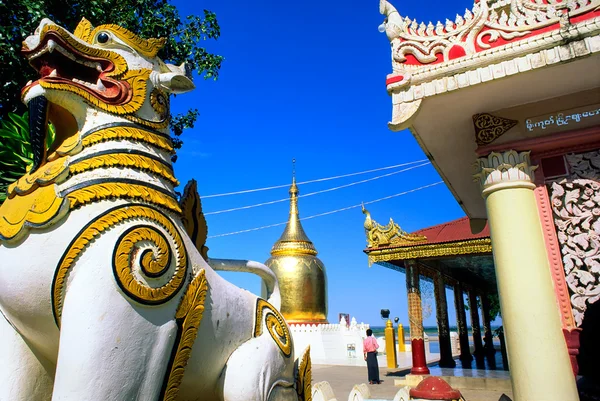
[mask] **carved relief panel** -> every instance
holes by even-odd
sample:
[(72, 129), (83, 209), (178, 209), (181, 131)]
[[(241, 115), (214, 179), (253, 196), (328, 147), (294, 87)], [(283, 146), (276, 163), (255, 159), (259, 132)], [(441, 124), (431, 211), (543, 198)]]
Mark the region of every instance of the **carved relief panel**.
[(566, 282), (569, 289), (573, 313), (577, 326), (581, 325), (587, 305), (594, 303), (600, 299), (600, 151), (565, 155), (571, 172), (568, 177), (551, 183), (549, 188), (555, 225), (564, 265)]

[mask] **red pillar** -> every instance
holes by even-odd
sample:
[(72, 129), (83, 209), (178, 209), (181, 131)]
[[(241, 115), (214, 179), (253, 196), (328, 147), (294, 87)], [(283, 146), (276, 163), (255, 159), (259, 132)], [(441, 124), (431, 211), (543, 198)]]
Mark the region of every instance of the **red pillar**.
[(408, 302), (408, 306), (410, 329), (410, 333), (412, 352), (412, 359), (413, 365), (411, 370), (411, 374), (425, 375), (430, 373), (426, 361), (424, 342), (423, 330), (421, 297), (419, 283), (419, 270), (416, 261), (405, 261)]

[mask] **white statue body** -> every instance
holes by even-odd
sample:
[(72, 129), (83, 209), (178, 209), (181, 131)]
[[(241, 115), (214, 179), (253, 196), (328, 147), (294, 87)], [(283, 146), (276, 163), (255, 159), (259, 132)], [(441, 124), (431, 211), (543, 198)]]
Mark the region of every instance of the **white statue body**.
[[(264, 266), (256, 262), (213, 260), (209, 264), (220, 270), (250, 271), (259, 274), (274, 289), (268, 303), (222, 279), (201, 255), (194, 240), (188, 236), (173, 189), (176, 183), (172, 175), (168, 134), (168, 93), (182, 93), (194, 88), (183, 68), (165, 64), (155, 56), (161, 44), (138, 38), (119, 27), (110, 25), (94, 28), (84, 20), (72, 35), (46, 18), (26, 43), (32, 65), (39, 70), (42, 78), (24, 88), (23, 102), (46, 109), (57, 129), (56, 146), (38, 156), (34, 168), (9, 191), (10, 197), (0, 208), (0, 367), (0, 401), (73, 400), (208, 400), (247, 401), (304, 400), (306, 389), (298, 388), (296, 379), (307, 377), (310, 394), (310, 361), (305, 359), (303, 368), (294, 360), (292, 339), (279, 311), (279, 293), (274, 275)], [(82, 82), (82, 77), (64, 77), (59, 53), (78, 56), (98, 71), (97, 84)], [(38, 65), (36, 60), (49, 59)]]

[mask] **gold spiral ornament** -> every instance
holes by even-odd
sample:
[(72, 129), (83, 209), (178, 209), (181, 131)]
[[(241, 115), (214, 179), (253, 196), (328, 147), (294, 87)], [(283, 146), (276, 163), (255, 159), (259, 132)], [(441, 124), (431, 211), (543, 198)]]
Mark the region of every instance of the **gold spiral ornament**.
[[(116, 245), (113, 256), (113, 272), (117, 282), (122, 291), (134, 300), (144, 304), (160, 304), (165, 302), (175, 295), (182, 286), (185, 280), (185, 267), (187, 263), (187, 258), (185, 252), (178, 252), (174, 249), (161, 231), (156, 227), (148, 225), (138, 225), (130, 228), (122, 234)], [(163, 278), (170, 268), (173, 254), (176, 254), (176, 264), (175, 269), (168, 282), (160, 286), (154, 287), (142, 281), (137, 277), (148, 278), (150, 280)], [(183, 249), (181, 238), (177, 232), (177, 238), (172, 238), (181, 245), (176, 248)]]
[[(125, 293), (141, 303), (154, 305), (166, 302), (182, 288), (187, 274), (187, 256), (181, 235), (170, 219), (161, 211), (149, 205), (120, 205), (108, 210), (87, 224), (71, 242), (58, 263), (52, 285), (52, 308), (56, 324), (60, 329), (60, 323), (63, 303), (66, 292), (68, 276), (79, 258), (92, 243), (104, 233), (119, 224), (130, 222), (137, 223), (120, 237), (114, 249), (113, 258), (113, 269), (118, 284)], [(151, 287), (137, 279), (136, 275), (149, 277), (149, 283), (153, 279), (165, 281), (165, 276), (172, 269), (170, 280), (161, 286)], [(133, 263), (136, 257), (140, 266), (140, 272), (133, 272)], [(140, 219), (147, 222), (152, 222), (152, 225), (139, 223)], [(169, 268), (175, 262), (174, 269)]]
[(292, 353), (292, 342), (290, 333), (287, 324), (281, 314), (270, 304), (266, 301), (259, 298), (257, 304), (255, 326), (254, 336), (257, 337), (261, 335), (263, 331), (263, 315), (265, 318), (265, 325), (269, 333), (285, 357), (290, 357)]

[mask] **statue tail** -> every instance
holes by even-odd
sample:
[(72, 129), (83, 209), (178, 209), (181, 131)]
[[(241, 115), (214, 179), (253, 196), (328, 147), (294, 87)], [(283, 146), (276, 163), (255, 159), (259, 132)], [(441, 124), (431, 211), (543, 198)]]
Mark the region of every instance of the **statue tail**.
[(273, 271), (263, 264), (258, 262), (246, 260), (218, 259), (208, 258), (208, 264), (216, 271), (246, 272), (255, 274), (262, 278), (266, 286), (267, 294), (271, 294), (267, 300), (272, 305), (279, 310), (281, 306), (281, 298), (277, 279)]

